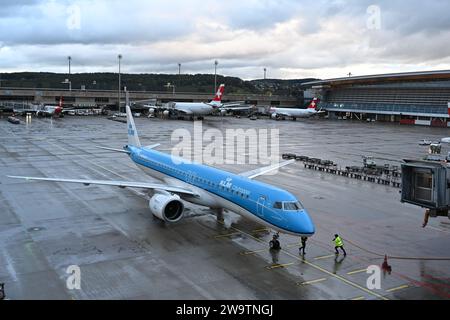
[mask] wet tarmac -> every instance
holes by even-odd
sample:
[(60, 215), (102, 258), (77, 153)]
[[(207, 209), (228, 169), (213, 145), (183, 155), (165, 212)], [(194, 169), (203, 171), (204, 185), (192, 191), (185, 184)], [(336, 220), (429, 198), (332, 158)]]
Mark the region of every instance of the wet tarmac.
[[(225, 224), (218, 223), (209, 209), (189, 205), (186, 218), (176, 225), (165, 225), (150, 214), (147, 197), (141, 191), (108, 187), (16, 181), (4, 177), (10, 175), (143, 181), (152, 180), (142, 174), (125, 155), (99, 150), (96, 146), (120, 148), (126, 143), (126, 125), (102, 118), (86, 117), (67, 117), (63, 119), (33, 119), (31, 124), (14, 125), (0, 119), (0, 283), (4, 282), (7, 299), (281, 299), (298, 300), (321, 299), (450, 299), (450, 261), (404, 260), (388, 259), (392, 271), (382, 274), (381, 289), (368, 289), (366, 268), (371, 265), (382, 266), (385, 255), (407, 258), (449, 258), (450, 220), (444, 218), (432, 219), (426, 229), (422, 229), (423, 209), (400, 203), (398, 189), (305, 169), (300, 163), (282, 169), (278, 175), (258, 178), (263, 181), (282, 187), (299, 197), (309, 211), (317, 227), (317, 234), (307, 242), (306, 257), (298, 255), (299, 239), (281, 234), (282, 251), (270, 252), (267, 245), (272, 235), (262, 227), (230, 212), (225, 212)], [(343, 165), (361, 165), (363, 155), (373, 156), (381, 163), (397, 164), (401, 159), (423, 157), (428, 147), (418, 146), (421, 139), (437, 140), (450, 135), (449, 129), (401, 126), (389, 124), (318, 120), (277, 122), (269, 120), (251, 121), (247, 119), (211, 118), (203, 122), (203, 129), (214, 128), (222, 131), (228, 128), (280, 128), (281, 153), (294, 153), (331, 160)], [(173, 130), (181, 128), (192, 130), (192, 122), (136, 119), (141, 141), (146, 144), (163, 143), (159, 150), (169, 152), (173, 145), (169, 140)], [(81, 290), (69, 290), (66, 285), (67, 267), (77, 264), (81, 270)], [(338, 232), (344, 239), (348, 256), (335, 256), (332, 238)], [(222, 165), (221, 168), (238, 173), (255, 169), (255, 165)]]

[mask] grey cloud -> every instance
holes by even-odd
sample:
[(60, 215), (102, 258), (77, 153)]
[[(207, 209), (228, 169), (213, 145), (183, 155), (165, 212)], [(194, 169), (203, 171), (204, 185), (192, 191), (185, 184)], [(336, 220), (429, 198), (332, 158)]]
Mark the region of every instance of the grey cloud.
[[(446, 0), (412, 1), (390, 0), (234, 0), (148, 1), (130, 0), (126, 2), (117, 0), (101, 1), (86, 0), (68, 1), (9, 1), (3, 1), (0, 10), (0, 69), (21, 68), (30, 70), (34, 68), (64, 69), (67, 55), (74, 55), (74, 65), (84, 70), (115, 70), (117, 53), (124, 53), (124, 64), (132, 72), (176, 72), (176, 63), (181, 62), (186, 70), (197, 72), (210, 72), (212, 60), (219, 59), (221, 71), (235, 73), (246, 78), (260, 77), (262, 67), (268, 67), (272, 75), (284, 76), (283, 70), (294, 70), (285, 76), (292, 77), (296, 71), (320, 74), (330, 69), (342, 69), (342, 73), (358, 66), (390, 66), (394, 69), (401, 65), (428, 64), (431, 70), (434, 66), (449, 63), (450, 51), (448, 44), (450, 33), (450, 3)], [(66, 7), (73, 3), (81, 7), (81, 29), (68, 29)], [(368, 30), (366, 24), (368, 16), (367, 9), (370, 5), (378, 5), (381, 10), (381, 30)], [(280, 25), (286, 25), (280, 30), (276, 31)]]

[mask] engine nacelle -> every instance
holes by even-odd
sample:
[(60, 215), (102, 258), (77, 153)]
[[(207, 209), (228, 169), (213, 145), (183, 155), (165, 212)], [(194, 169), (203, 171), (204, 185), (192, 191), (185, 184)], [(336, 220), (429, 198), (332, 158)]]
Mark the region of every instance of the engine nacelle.
[(175, 223), (179, 221), (183, 218), (184, 212), (184, 206), (179, 196), (174, 195), (156, 194), (149, 200), (149, 207), (151, 211), (155, 216), (164, 221), (171, 223)]
[(170, 115), (170, 111), (169, 110), (165, 110), (163, 113), (164, 118), (165, 117), (169, 117)]
[(274, 113), (271, 115), (272, 119), (277, 120), (278, 119), (278, 115), (275, 113)]
[(155, 109), (153, 108), (151, 108), (147, 111), (149, 111), (149, 115), (154, 115), (155, 113)]

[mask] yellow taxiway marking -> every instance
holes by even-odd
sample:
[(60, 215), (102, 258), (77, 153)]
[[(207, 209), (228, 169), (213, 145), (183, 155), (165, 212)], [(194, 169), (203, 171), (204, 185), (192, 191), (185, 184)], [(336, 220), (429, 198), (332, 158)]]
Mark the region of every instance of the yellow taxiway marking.
[(301, 247), (302, 245), (298, 243), (293, 244), (287, 245), (287, 248), (297, 247)]
[(258, 229), (251, 231), (254, 233), (264, 232), (268, 232), (269, 230), (266, 228), (262, 229)]
[(320, 260), (326, 259), (337, 256), (333, 254), (333, 255), (322, 256), (314, 258), (314, 260), (317, 260), (315, 261)]
[(400, 287), (392, 288), (385, 291), (387, 292), (393, 292), (409, 288), (409, 285), (404, 285), (402, 286), (398, 286)]
[(352, 275), (361, 273), (366, 272), (367, 272), (367, 269), (362, 269), (353, 271), (347, 273), (347, 275)]
[(271, 270), (282, 268), (284, 268), (294, 265), (294, 263), (290, 263), (286, 264), (276, 264), (271, 266), (267, 266), (266, 269)]
[[(363, 291), (382, 300), (390, 300), (382, 295), (368, 289), (356, 283), (336, 274), (325, 269), (313, 263), (303, 259), (293, 254), (286, 250), (280, 250), (285, 254), (289, 256), (322, 272), (347, 284), (353, 287)], [(244, 234), (258, 242), (263, 244), (263, 241), (249, 234), (234, 227), (231, 227), (232, 229)]]
[(365, 297), (363, 296), (359, 296), (361, 297), (358, 297), (350, 299), (350, 300), (355, 301), (365, 300)]
[(220, 235), (215, 236), (215, 239), (225, 238), (240, 234), (241, 234), (240, 232), (237, 232), (228, 234)]
[(269, 251), (266, 249), (261, 249), (263, 250), (249, 251), (245, 251), (240, 253), (240, 254), (245, 256), (247, 255), (251, 255), (264, 252)]
[(314, 280), (310, 281), (307, 281), (302, 283), (298, 283), (298, 285), (304, 286), (305, 285), (310, 285), (322, 282), (327, 280), (327, 278), (321, 278), (319, 279)]

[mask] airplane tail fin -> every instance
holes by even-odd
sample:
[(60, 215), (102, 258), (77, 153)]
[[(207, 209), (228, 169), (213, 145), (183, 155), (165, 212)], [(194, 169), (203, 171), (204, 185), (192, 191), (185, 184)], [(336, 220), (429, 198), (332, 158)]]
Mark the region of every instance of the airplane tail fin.
[(137, 147), (141, 147), (141, 146), (136, 128), (133, 116), (132, 115), (131, 109), (128, 102), (128, 98), (127, 100), (126, 108), (127, 120), (128, 140), (128, 145)]
[(221, 84), (213, 100), (213, 102), (218, 102), (219, 104), (222, 100), (222, 99), (224, 92), (225, 88), (225, 84)]
[(59, 116), (60, 115), (62, 114), (63, 110), (63, 98), (61, 95), (58, 106), (56, 107), (54, 111), (55, 115)]
[(317, 98), (314, 98), (311, 102), (308, 107), (308, 109), (312, 109), (316, 110), (318, 105), (320, 102), (321, 101)]

